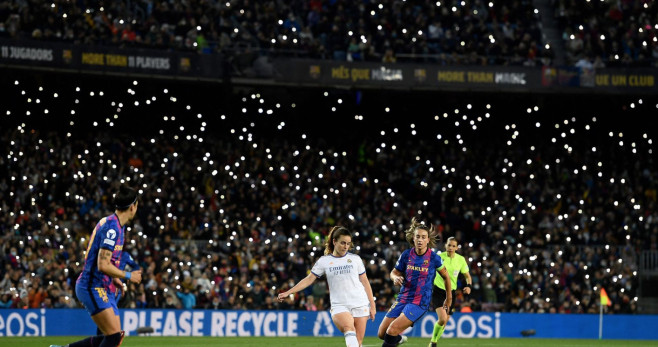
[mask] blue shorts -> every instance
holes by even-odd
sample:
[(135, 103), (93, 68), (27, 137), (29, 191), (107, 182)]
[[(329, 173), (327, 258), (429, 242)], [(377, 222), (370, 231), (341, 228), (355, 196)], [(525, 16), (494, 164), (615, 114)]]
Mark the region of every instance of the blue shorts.
[(108, 291), (106, 287), (89, 288), (76, 284), (76, 294), (78, 299), (83, 305), (89, 314), (92, 316), (101, 312), (108, 308), (112, 308), (116, 316), (120, 314), (119, 313), (115, 299), (115, 294)]
[(404, 314), (406, 318), (410, 320), (415, 323), (418, 320), (427, 312), (427, 308), (424, 309), (417, 305), (410, 303), (399, 303), (396, 299), (396, 301), (391, 307), (385, 316), (389, 318), (396, 318), (400, 316), (400, 314)]

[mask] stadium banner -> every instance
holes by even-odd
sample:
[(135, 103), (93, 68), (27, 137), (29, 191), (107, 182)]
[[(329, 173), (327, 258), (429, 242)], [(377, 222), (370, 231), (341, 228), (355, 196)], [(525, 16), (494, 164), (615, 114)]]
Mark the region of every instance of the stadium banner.
[[(136, 335), (139, 327), (153, 327), (153, 336), (273, 336), (343, 336), (334, 325), (328, 311), (249, 311), (215, 310), (133, 309), (120, 309), (122, 328), (129, 335)], [(448, 323), (442, 338), (498, 338), (521, 337), (525, 335), (542, 338), (598, 339), (599, 314), (527, 314), (478, 312), (474, 313), (456, 313)], [(86, 311), (81, 309), (36, 309), (24, 310), (2, 309), (0, 313), (0, 336), (42, 336), (95, 335), (96, 327)], [(604, 322), (610, 328), (603, 331), (603, 339), (627, 339), (658, 340), (658, 315), (604, 315)], [(405, 332), (409, 337), (430, 338), (437, 318), (435, 313), (427, 313), (414, 326)], [(374, 322), (368, 321), (365, 336), (376, 336), (378, 327), (386, 313), (378, 312)]]
[(541, 86), (541, 70), (535, 69), (508, 67), (448, 66), (400, 63), (396, 64), (385, 64), (362, 62), (349, 62), (306, 60), (275, 60), (276, 80), (291, 83), (316, 83), (324, 85), (339, 85), (383, 87), (393, 88), (466, 89), (496, 90), (500, 88), (511, 91), (517, 90), (522, 91), (530, 87)]
[[(274, 58), (271, 63), (275, 72), (269, 82), (284, 84), (345, 87), (364, 87), (390, 89), (411, 89), (471, 91), (544, 92), (564, 93), (585, 92), (633, 93), (658, 93), (658, 69), (584, 69), (573, 67), (472, 66), (455, 66), (426, 63), (398, 63), (388, 64), (369, 62), (356, 62), (321, 60)], [(20, 40), (0, 39), (0, 66), (41, 67), (55, 70), (96, 73), (109, 73), (129, 75), (138, 74), (172, 78), (185, 77), (201, 78), (219, 81), (230, 74), (228, 61), (219, 53), (208, 54), (128, 47), (112, 47), (81, 45), (59, 42), (47, 42), (35, 40)], [(251, 82), (258, 83), (257, 77)]]
[(573, 67), (542, 67), (484, 66), (443, 66), (436, 64), (420, 64), (405, 63), (387, 64), (364, 62), (345, 62), (296, 59), (278, 59), (274, 61), (276, 73), (275, 80), (284, 83), (325, 86), (338, 86), (413, 89), (464, 90), (526, 92), (574, 92), (581, 91), (590, 92), (595, 91), (619, 93), (658, 93), (658, 72), (654, 69), (581, 69)]
[(564, 87), (587, 88), (595, 90), (614, 90), (622, 92), (625, 91), (658, 91), (658, 75), (654, 69), (602, 69), (567, 67), (542, 67), (542, 85), (548, 87)]
[(47, 68), (95, 72), (107, 72), (119, 74), (141, 74), (171, 76), (194, 76), (212, 78), (219, 78), (223, 76), (222, 58), (221, 54), (203, 55), (193, 53), (148, 49), (93, 46), (26, 40), (14, 40), (0, 39), (0, 64), (23, 66), (35, 66)]

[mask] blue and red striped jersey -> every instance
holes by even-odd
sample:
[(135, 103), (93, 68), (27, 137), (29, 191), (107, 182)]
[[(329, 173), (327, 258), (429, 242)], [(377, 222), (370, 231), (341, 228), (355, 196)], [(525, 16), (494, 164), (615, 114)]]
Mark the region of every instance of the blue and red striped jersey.
[(122, 227), (116, 213), (102, 219), (98, 222), (91, 235), (85, 256), (85, 261), (83, 271), (77, 279), (77, 283), (87, 288), (103, 287), (108, 288), (112, 282), (112, 278), (98, 270), (97, 263), (98, 254), (101, 248), (107, 249), (112, 251), (111, 263), (117, 267), (120, 266), (124, 241), (124, 235), (125, 227)]
[(402, 253), (395, 266), (396, 269), (404, 274), (405, 279), (397, 299), (398, 303), (412, 303), (423, 308), (428, 308), (431, 301), (433, 283), (437, 270), (442, 267), (442, 261), (439, 255), (429, 248), (423, 255), (418, 255), (413, 247), (406, 250)]

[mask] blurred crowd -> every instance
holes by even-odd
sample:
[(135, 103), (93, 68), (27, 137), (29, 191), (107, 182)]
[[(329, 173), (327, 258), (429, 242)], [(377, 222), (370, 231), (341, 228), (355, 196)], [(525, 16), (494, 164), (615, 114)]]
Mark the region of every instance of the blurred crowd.
[(475, 1), (403, 1), (399, 0), (369, 1), (314, 0), (306, 1), (249, 1), (155, 0), (98, 2), (25, 0), (0, 2), (0, 36), (71, 42), (76, 44), (139, 47), (198, 51), (203, 53), (222, 52), (228, 55), (247, 52), (258, 54), (280, 54), (321, 59), (391, 62), (400, 61), (422, 61), (442, 64), (511, 65), (541, 66), (550, 64), (553, 54), (543, 41), (538, 15), (530, 1), (497, 2)]
[[(0, 2), (0, 37), (6, 37), (69, 42), (78, 44), (196, 51), (207, 54), (221, 52), (229, 56), (254, 57), (270, 54), (349, 61), (412, 61), (456, 65), (508, 65), (541, 66), (553, 64), (554, 54), (544, 35), (541, 18), (532, 0), (487, 2), (482, 0), (410, 1), (393, 0), (371, 1), (312, 0), (308, 1), (241, 1), (169, 0), (114, 1), (110, 2), (25, 0)], [(657, 22), (658, 8), (653, 1), (639, 0), (617, 1), (590, 1), (550, 0), (555, 13), (549, 13), (562, 35), (569, 64), (588, 67), (618, 67), (655, 66), (658, 59)]]
[[(658, 249), (658, 212), (656, 208), (656, 173), (650, 138), (613, 131), (587, 113), (560, 119), (547, 110), (529, 108), (530, 118), (517, 103), (480, 101), (450, 108), (433, 104), (436, 95), (412, 96), (399, 91), (399, 99), (368, 93), (360, 107), (336, 97), (331, 92), (307, 91), (294, 102), (279, 102), (272, 93), (233, 94), (228, 102), (208, 102), (212, 96), (203, 86), (184, 86), (190, 95), (184, 98), (157, 86), (158, 95), (126, 81), (87, 86), (58, 88), (40, 78), (38, 83), (18, 81), (1, 85), (3, 94), (16, 101), (1, 110), (0, 146), (6, 149), (0, 160), (0, 307), (55, 308), (80, 307), (73, 294), (91, 232), (99, 219), (113, 212), (112, 195), (122, 181), (140, 189), (139, 215), (128, 228), (124, 252), (129, 252), (144, 271), (142, 285), (130, 285), (119, 306), (135, 308), (270, 309), (326, 310), (329, 305), (327, 284), (323, 279), (284, 303), (277, 303), (274, 296), (306, 276), (322, 252), (324, 237), (334, 224), (346, 225), (354, 234), (355, 252), (364, 259), (379, 311), (387, 310), (399, 289), (388, 279), (390, 270), (407, 244), (402, 233), (414, 215), (439, 227), (442, 241), (453, 235), (462, 244), (458, 252), (466, 257), (473, 280), (473, 294), (464, 297), (460, 289), (455, 299), (459, 310), (523, 312), (598, 313), (598, 288), (605, 287), (613, 303), (610, 313), (638, 313), (638, 259), (641, 251)], [(382, 109), (382, 103), (399, 101), (398, 113)], [(312, 127), (308, 117), (331, 120)], [(360, 112), (371, 122), (357, 120), (353, 113)], [(207, 114), (197, 110), (205, 105), (212, 109)], [(335, 113), (329, 110), (332, 104), (341, 108)]]
[(555, 14), (567, 49), (567, 53), (570, 63), (589, 68), (614, 67), (656, 67), (658, 62), (658, 6), (654, 1), (638, 0), (612, 1), (587, 1), (553, 0), (556, 10)]

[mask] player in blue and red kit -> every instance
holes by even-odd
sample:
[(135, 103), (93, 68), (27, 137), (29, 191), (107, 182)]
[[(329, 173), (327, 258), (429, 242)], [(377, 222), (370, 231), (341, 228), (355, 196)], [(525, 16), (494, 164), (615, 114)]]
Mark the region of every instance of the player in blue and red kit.
[[(118, 267), (121, 270), (125, 270), (128, 265), (132, 271), (141, 269), (140, 268), (139, 264), (135, 262), (129, 252), (122, 252), (120, 263)], [(114, 300), (117, 306), (117, 308), (124, 291), (124, 285), (125, 279), (121, 280), (122, 284), (117, 286), (113, 279), (113, 281), (110, 285), (108, 292), (109, 294), (114, 296)], [(96, 335), (103, 335), (103, 332), (97, 327)]]
[(431, 302), (433, 283), (437, 270), (443, 278), (447, 291), (444, 307), (450, 307), (452, 300), (450, 279), (439, 255), (432, 250), (436, 245), (437, 233), (433, 226), (429, 227), (413, 218), (410, 228), (406, 230), (405, 235), (412, 248), (406, 250), (402, 253), (390, 275), (395, 285), (401, 286), (396, 302), (392, 305), (379, 327), (378, 334), (379, 338), (384, 340), (382, 347), (393, 347), (406, 342), (408, 338), (400, 335), (404, 330), (411, 326), (423, 316), (428, 309)]
[[(137, 211), (138, 203), (136, 190), (121, 184), (119, 191), (114, 197), (115, 213), (100, 220), (92, 232), (85, 256), (84, 268), (76, 283), (76, 294), (98, 327), (104, 335), (93, 336), (67, 345), (67, 347), (116, 347), (120, 345), (123, 339), (124, 333), (121, 329), (118, 309), (116, 303), (115, 297), (110, 290), (112, 283), (116, 286), (122, 286), (121, 278), (136, 283), (141, 283), (141, 270), (126, 272), (118, 268), (121, 262), (125, 229), (126, 224), (133, 219)], [(52, 345), (50, 347), (62, 347)]]

